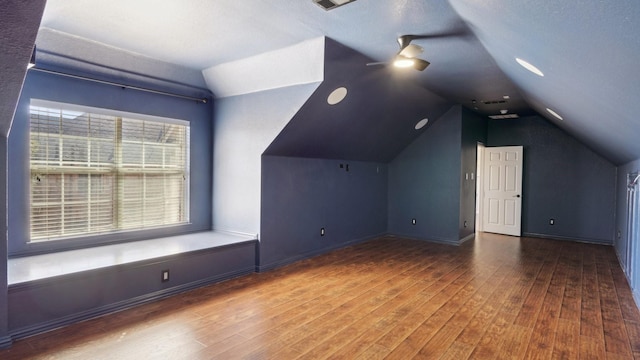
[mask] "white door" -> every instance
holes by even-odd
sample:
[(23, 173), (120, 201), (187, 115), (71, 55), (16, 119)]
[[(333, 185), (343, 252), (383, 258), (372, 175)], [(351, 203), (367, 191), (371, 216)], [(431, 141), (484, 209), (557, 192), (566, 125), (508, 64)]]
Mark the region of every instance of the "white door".
[(521, 235), (522, 182), (523, 146), (512, 146), (508, 147), (485, 147), (484, 151), (483, 186), (483, 231), (517, 236)]

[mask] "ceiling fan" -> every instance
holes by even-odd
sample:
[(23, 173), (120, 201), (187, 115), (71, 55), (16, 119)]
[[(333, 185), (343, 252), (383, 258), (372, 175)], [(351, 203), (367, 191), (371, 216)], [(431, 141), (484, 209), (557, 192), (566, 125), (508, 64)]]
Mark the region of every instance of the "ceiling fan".
[(457, 23), (450, 31), (442, 32), (443, 33), (413, 35), (411, 34), (399, 36), (397, 39), (400, 49), (390, 62), (374, 62), (365, 64), (368, 66), (391, 64), (396, 67), (413, 68), (419, 71), (425, 70), (430, 64), (428, 61), (417, 57), (425, 51), (421, 46), (412, 43), (413, 40), (428, 39), (456, 36), (464, 36), (467, 32), (466, 27)]
[(424, 70), (431, 64), (427, 61), (416, 56), (422, 54), (424, 50), (421, 46), (411, 43), (413, 40), (434, 37), (429, 35), (402, 35), (397, 38), (400, 48), (398, 52), (390, 62), (377, 62), (367, 63), (366, 66), (385, 65), (391, 63), (393, 66), (403, 68), (408, 68), (412, 67), (420, 72)]

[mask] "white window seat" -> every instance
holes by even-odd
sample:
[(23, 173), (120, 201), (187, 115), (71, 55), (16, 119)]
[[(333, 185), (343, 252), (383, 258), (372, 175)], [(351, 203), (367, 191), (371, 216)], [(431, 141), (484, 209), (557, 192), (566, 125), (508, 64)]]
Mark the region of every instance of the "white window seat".
[(190, 252), (249, 242), (257, 241), (257, 236), (244, 235), (215, 231), (209, 231), (183, 235), (95, 247), (91, 248), (64, 251), (53, 253), (8, 259), (8, 284), (12, 285), (64, 275), (159, 258)]

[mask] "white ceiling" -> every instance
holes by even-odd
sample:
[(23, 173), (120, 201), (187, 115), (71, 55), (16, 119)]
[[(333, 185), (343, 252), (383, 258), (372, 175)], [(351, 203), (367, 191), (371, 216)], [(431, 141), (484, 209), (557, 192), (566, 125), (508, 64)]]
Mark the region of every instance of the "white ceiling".
[(48, 0), (41, 26), (105, 44), (156, 59), (200, 70), (286, 47), (320, 36), (327, 36), (378, 61), (388, 61), (398, 50), (397, 37), (404, 34), (437, 34), (458, 33), (447, 37), (415, 41), (425, 48), (424, 58), (431, 62), (431, 66), (423, 73), (412, 71), (406, 76), (419, 81), (432, 90), (460, 101), (500, 98), (508, 93), (515, 107), (524, 108), (518, 93), (447, 1), (396, 0), (392, 1), (360, 0), (327, 12), (310, 0), (262, 0), (258, 1), (220, 0), (156, 1), (146, 0), (128, 1)]
[(202, 69), (288, 46), (319, 36), (328, 36), (371, 57), (383, 59), (397, 51), (396, 36), (406, 33), (435, 32), (448, 29), (449, 25), (457, 23), (460, 19), (446, 1), (431, 2), (410, 0), (392, 1), (360, 0), (337, 9), (327, 12), (309, 0), (261, 0), (257, 1), (237, 0), (192, 0), (182, 1), (122, 0), (100, 1), (74, 0), (48, 0), (41, 25), (165, 61), (198, 69)]
[[(409, 71), (405, 76), (415, 80), (431, 91), (471, 108), (473, 99), (477, 100), (478, 112), (484, 114), (498, 113), (500, 109), (523, 113), (534, 110), (566, 130), (614, 162), (620, 163), (640, 157), (640, 122), (636, 118), (640, 105), (634, 98), (640, 91), (640, 76), (635, 64), (640, 57), (640, 0), (564, 0), (511, 1), (507, 0), (360, 0), (327, 12), (309, 0), (154, 0), (48, 0), (41, 26), (162, 61), (200, 70), (290, 46), (320, 36), (327, 36), (377, 61), (389, 60), (397, 51), (396, 37), (403, 34), (431, 34), (456, 33), (452, 36), (415, 41), (425, 49), (423, 57), (432, 63), (424, 72)], [(544, 78), (531, 74), (515, 63), (515, 57), (525, 58), (545, 71)], [(481, 101), (501, 99), (505, 95), (511, 96), (508, 105), (483, 105)], [(563, 115), (564, 121), (557, 120), (546, 112), (548, 106)]]

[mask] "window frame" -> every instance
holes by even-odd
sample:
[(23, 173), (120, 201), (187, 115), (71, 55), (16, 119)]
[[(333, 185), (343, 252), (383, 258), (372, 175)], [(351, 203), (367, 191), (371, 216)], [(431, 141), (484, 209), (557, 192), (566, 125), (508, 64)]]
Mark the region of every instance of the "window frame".
[[(213, 221), (213, 143), (215, 102), (210, 93), (203, 89), (163, 82), (145, 83), (147, 88), (156, 88), (188, 94), (195, 97), (208, 99), (207, 103), (118, 87), (50, 73), (29, 71), (26, 75), (7, 139), (6, 155), (7, 207), (8, 258), (14, 258), (115, 244), (119, 244), (184, 235), (211, 230)], [(176, 226), (117, 233), (38, 243), (29, 243), (29, 183), (30, 179), (29, 158), (29, 108), (31, 99), (37, 99), (164, 118), (182, 119), (190, 122), (190, 169), (189, 202), (190, 223)], [(78, 68), (67, 68), (65, 72), (75, 72)]]
[[(28, 205), (30, 217), (29, 222), (29, 234), (27, 244), (35, 244), (104, 236), (114, 234), (124, 234), (147, 230), (172, 228), (190, 224), (190, 133), (190, 122), (185, 120), (108, 109), (32, 98), (29, 103), (29, 124), (28, 129), (29, 137), (31, 141), (31, 107), (37, 107), (72, 112), (89, 113), (93, 115), (110, 117), (114, 117), (116, 131), (122, 131), (123, 119), (127, 119), (157, 123), (185, 126), (185, 147), (183, 157), (184, 161), (184, 183), (182, 191), (183, 221), (171, 224), (148, 226), (143, 226), (132, 228), (116, 228), (108, 231), (79, 233), (73, 234), (69, 233), (58, 236), (32, 239), (31, 215), (32, 201), (31, 196), (33, 195), (31, 181), (28, 187), (29, 200)], [(115, 194), (112, 204), (119, 211), (123, 209), (119, 192), (123, 191), (120, 182), (121, 173), (124, 169), (124, 163), (118, 158), (112, 171), (114, 178), (114, 187)], [(123, 142), (122, 137), (114, 136), (114, 148), (122, 147)], [(29, 152), (29, 167), (30, 179), (33, 175), (31, 152), (31, 146)], [(138, 174), (146, 174), (144, 166), (140, 166)], [(91, 137), (87, 135), (86, 140), (90, 141)], [(90, 169), (83, 173), (91, 173)]]

